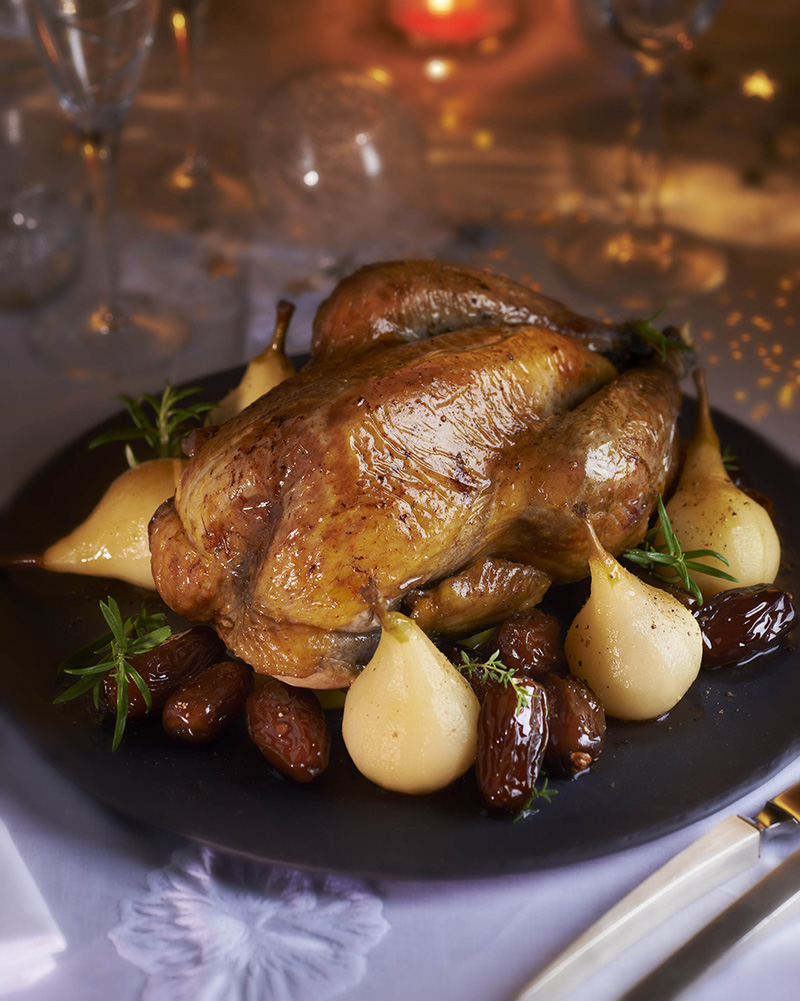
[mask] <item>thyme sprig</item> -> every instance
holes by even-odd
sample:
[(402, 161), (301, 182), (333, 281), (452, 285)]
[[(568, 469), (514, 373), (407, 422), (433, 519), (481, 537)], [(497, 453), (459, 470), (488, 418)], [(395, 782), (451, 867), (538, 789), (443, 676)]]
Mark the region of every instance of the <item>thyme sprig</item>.
[(551, 787), (547, 776), (545, 776), (541, 786), (534, 785), (526, 802), (514, 816), (512, 822), (515, 823), (528, 817), (539, 810), (534, 804), (541, 800), (549, 804), (559, 791)]
[[(150, 394), (133, 397), (123, 393), (119, 398), (124, 404), (133, 423), (134, 427), (112, 430), (101, 433), (90, 442), (89, 447), (93, 448), (109, 442), (119, 442), (144, 441), (152, 450), (157, 458), (176, 458), (181, 456), (181, 441), (190, 430), (197, 425), (214, 404), (209, 402), (195, 402), (187, 405), (184, 401), (203, 391), (198, 387), (175, 389), (168, 382), (160, 399)], [(139, 463), (128, 443), (125, 452), (129, 466), (134, 467)]]
[(692, 351), (691, 346), (678, 338), (669, 337), (666, 333), (655, 326), (654, 322), (664, 311), (667, 306), (663, 306), (645, 320), (635, 320), (630, 323), (634, 331), (657, 351), (662, 362), (666, 362), (668, 350)]
[(91, 691), (94, 705), (99, 708), (101, 690), (106, 676), (112, 677), (116, 683), (116, 721), (111, 749), (116, 750), (121, 743), (127, 721), (129, 683), (134, 683), (141, 693), (148, 710), (151, 706), (151, 696), (146, 684), (131, 662), (134, 657), (152, 649), (169, 637), (171, 630), (163, 613), (149, 614), (143, 605), (137, 614), (124, 619), (115, 600), (109, 596), (107, 602), (100, 601), (100, 610), (109, 630), (67, 658), (60, 666), (60, 672), (79, 677), (78, 681), (54, 699), (54, 704), (63, 704)]
[[(730, 562), (720, 553), (710, 549), (701, 549), (684, 552), (675, 534), (665, 509), (660, 493), (657, 497), (658, 523), (648, 531), (642, 548), (627, 549), (622, 555), (628, 560), (647, 569), (655, 570), (669, 579), (678, 578), (683, 586), (688, 591), (702, 604), (702, 595), (698, 586), (690, 575), (690, 570), (734, 582), (739, 582), (737, 578), (714, 566), (698, 561), (702, 559), (713, 558), (728, 566)], [(664, 538), (662, 544), (655, 541), (660, 537)]]
[(506, 668), (500, 660), (500, 650), (495, 650), (488, 659), (481, 661), (465, 650), (461, 650), (462, 670), (470, 677), (476, 677), (479, 682), (490, 680), (496, 681), (504, 687), (510, 687), (514, 690), (517, 701), (517, 710), (530, 706), (531, 691), (520, 683), (514, 670)]

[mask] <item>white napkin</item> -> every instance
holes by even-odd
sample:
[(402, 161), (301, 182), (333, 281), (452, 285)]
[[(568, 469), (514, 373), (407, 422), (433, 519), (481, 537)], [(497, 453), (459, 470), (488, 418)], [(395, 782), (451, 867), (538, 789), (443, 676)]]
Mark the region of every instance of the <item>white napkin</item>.
[(6, 994), (27, 987), (55, 968), (53, 954), (65, 949), (66, 943), (29, 871), (14, 844), (6, 825), (0, 820), (0, 994)]

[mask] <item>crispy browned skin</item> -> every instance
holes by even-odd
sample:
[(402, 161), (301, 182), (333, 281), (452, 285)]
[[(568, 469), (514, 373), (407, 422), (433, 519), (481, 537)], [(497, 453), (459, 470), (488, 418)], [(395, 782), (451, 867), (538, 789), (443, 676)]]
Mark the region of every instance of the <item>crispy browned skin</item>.
[(505, 453), (496, 470), (497, 503), (504, 511), (503, 525), (489, 535), (485, 549), (496, 555), (536, 566), (558, 584), (580, 579), (586, 574), (589, 548), (584, 524), (575, 507), (585, 505), (599, 538), (614, 555), (642, 540), (659, 493), (663, 494), (674, 476), (678, 455), (677, 419), (680, 407), (680, 394), (675, 376), (668, 367), (655, 363), (626, 371), (574, 409), (532, 427)]
[(175, 499), (160, 507), (150, 527), (154, 578), (166, 604), (195, 621), (212, 621), (229, 647), (258, 670), (310, 687), (346, 686), (373, 650), (379, 628), (363, 588), (392, 608), (404, 602), (428, 631), (468, 631), (537, 603), (551, 584), (581, 578), (587, 571), (586, 537), (572, 507), (584, 501), (601, 540), (614, 554), (638, 540), (674, 469), (681, 355), (671, 351), (667, 365), (649, 362), (619, 374), (613, 364), (634, 365), (653, 354), (627, 326), (616, 328), (577, 316), (559, 304), (506, 279), (462, 266), (414, 261), (374, 265), (344, 280), (317, 314), (312, 363), (211, 435), (199, 435)]
[(559, 303), (507, 278), (485, 270), (462, 265), (422, 260), (407, 260), (369, 264), (341, 281), (317, 312), (313, 326), (312, 357), (319, 358), (361, 351), (378, 343), (402, 343), (468, 327), (496, 323), (514, 324), (531, 323), (572, 334), (593, 350), (603, 353), (616, 364), (630, 364), (632, 351), (637, 355), (640, 342), (631, 338), (626, 326), (614, 326), (578, 315)]
[(588, 547), (585, 526), (574, 507), (585, 504), (597, 533), (608, 549), (616, 554), (642, 540), (659, 493), (663, 493), (675, 474), (678, 445), (676, 425), (680, 402), (676, 378), (668, 368), (657, 364), (627, 371), (572, 410), (532, 424), (503, 455), (494, 468), (493, 518), (488, 522), (485, 542), (474, 564), (453, 577), (431, 587), (415, 590), (408, 597), (412, 615), (424, 629), (450, 634), (476, 629), (537, 605), (551, 583), (562, 584), (581, 579), (587, 573)]
[(394, 607), (412, 589), (447, 577), (469, 566), (486, 548), (487, 537), (501, 536), (506, 502), (496, 502), (506, 480), (495, 475), (504, 458), (531, 426), (580, 403), (617, 374), (613, 365), (572, 338), (548, 329), (522, 325), (477, 327), (418, 342), (381, 346), (335, 364), (314, 363), (267, 394), (200, 446), (187, 468), (174, 500), (159, 509), (150, 528), (154, 576), (160, 593), (170, 607), (196, 621), (212, 620), (230, 648), (258, 670), (323, 687), (345, 684), (371, 648), (377, 623), (361, 592), (372, 577), (384, 602)]

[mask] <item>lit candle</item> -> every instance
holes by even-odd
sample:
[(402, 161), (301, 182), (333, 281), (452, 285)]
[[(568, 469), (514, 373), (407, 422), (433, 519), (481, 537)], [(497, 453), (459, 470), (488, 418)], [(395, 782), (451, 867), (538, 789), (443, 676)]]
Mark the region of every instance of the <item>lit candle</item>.
[(514, 24), (517, 14), (517, 0), (387, 0), (387, 18), (394, 27), (401, 31), (413, 42), (421, 44), (432, 44), (463, 45), (477, 42), (490, 36), (504, 34)]

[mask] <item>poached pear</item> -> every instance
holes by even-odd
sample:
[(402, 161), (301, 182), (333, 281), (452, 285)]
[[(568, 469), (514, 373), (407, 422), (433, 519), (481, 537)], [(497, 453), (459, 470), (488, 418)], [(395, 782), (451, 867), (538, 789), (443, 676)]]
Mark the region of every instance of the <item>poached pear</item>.
[(112, 577), (151, 590), (155, 588), (150, 566), (148, 524), (159, 505), (173, 495), (186, 461), (181, 459), (164, 458), (146, 461), (124, 472), (114, 479), (97, 505), (85, 520), (69, 534), (56, 542), (35, 559), (36, 564), (50, 571)]
[(661, 716), (677, 704), (697, 677), (701, 665), (703, 646), (700, 628), (693, 615), (679, 600), (660, 588), (650, 586), (625, 569), (602, 547), (591, 525), (586, 521), (590, 547), (589, 563), (591, 578), (590, 596), (568, 630), (565, 642), (565, 654), (571, 673), (586, 682), (602, 703), (607, 714), (625, 720), (647, 720)]
[(423, 794), (442, 789), (468, 770), (475, 758), (477, 747), (477, 727), (480, 705), (468, 681), (433, 644), (414, 621), (399, 613), (381, 612), (382, 630), (378, 646), (371, 660), (349, 688), (345, 701), (342, 729), (345, 744), (355, 765), (365, 777), (386, 789), (411, 794)]
[(684, 552), (705, 549), (716, 551), (728, 561), (725, 569), (735, 580), (726, 580), (696, 571), (689, 571), (705, 600), (722, 590), (774, 582), (780, 563), (780, 544), (776, 530), (766, 509), (733, 483), (724, 465), (719, 439), (713, 426), (704, 374), (699, 369), (695, 374), (698, 396), (698, 408), (695, 426), (676, 489), (665, 507), (673, 530)]
[(277, 304), (277, 315), (272, 337), (262, 352), (250, 361), (239, 384), (230, 391), (209, 413), (206, 422), (209, 426), (223, 423), (241, 411), (285, 379), (294, 374), (295, 369), (291, 361), (285, 353), (285, 341), (294, 306), (289, 302), (282, 300)]

